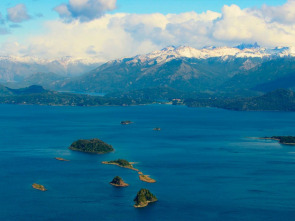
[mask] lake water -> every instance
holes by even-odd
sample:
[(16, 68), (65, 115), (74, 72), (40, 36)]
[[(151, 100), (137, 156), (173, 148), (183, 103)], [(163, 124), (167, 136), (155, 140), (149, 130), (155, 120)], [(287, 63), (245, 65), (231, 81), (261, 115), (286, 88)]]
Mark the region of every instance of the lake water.
[[(63, 107), (0, 105), (0, 220), (129, 220), (216, 220), (220, 221), (241, 220), (294, 220), (295, 212), (295, 147), (281, 145), (275, 141), (254, 139), (253, 137), (280, 135), (295, 135), (295, 113), (279, 112), (238, 112), (209, 108), (188, 108), (184, 106), (156, 105), (124, 107)], [(84, 138), (99, 138), (113, 145), (116, 152), (104, 155), (94, 155), (71, 151), (67, 148), (73, 141)], [(102, 165), (101, 161), (112, 160), (121, 158), (138, 163), (134, 166), (158, 181), (152, 184), (141, 182), (134, 171), (110, 165)], [(140, 188), (147, 188), (158, 197), (159, 201), (141, 209), (133, 208), (133, 200)], [(117, 175), (121, 176), (130, 186), (126, 188), (115, 188), (108, 183)], [(49, 190), (43, 193), (30, 187), (34, 183), (42, 184)], [(120, 125), (121, 120), (130, 120), (136, 123), (129, 125)], [(67, 158), (69, 162), (56, 161), (55, 157)], [(162, 131), (153, 131), (153, 127), (160, 127)]]

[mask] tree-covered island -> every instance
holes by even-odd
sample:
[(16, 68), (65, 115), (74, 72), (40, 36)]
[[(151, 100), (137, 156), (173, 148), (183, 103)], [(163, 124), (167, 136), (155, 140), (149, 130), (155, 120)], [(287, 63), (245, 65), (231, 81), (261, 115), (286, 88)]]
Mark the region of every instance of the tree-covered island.
[(285, 145), (295, 145), (295, 136), (274, 136), (270, 137), (265, 137), (262, 139), (268, 139), (280, 141), (278, 142)]
[(84, 152), (88, 153), (101, 154), (111, 153), (110, 152), (114, 151), (113, 147), (110, 145), (99, 139), (95, 138), (93, 139), (87, 140), (81, 139), (74, 142), (73, 142), (69, 148), (70, 149), (76, 151)]
[(130, 186), (128, 184), (124, 182), (122, 178), (118, 176), (114, 177), (114, 179), (109, 183), (112, 185), (118, 187), (125, 187)]
[(156, 202), (158, 199), (147, 189), (141, 189), (137, 194), (134, 200), (135, 202), (135, 203), (134, 207), (138, 208), (142, 207), (146, 207), (149, 203)]

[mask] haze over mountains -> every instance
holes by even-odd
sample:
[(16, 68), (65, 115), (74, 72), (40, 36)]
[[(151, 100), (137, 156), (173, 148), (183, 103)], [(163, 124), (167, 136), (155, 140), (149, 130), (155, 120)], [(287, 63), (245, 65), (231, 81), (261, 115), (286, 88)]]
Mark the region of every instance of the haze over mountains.
[(69, 57), (65, 57), (58, 59), (42, 59), (34, 57), (27, 57), (5, 56), (0, 56), (0, 82), (18, 82), (23, 80), (27, 77), (37, 73), (47, 73), (51, 72), (61, 76), (75, 76), (80, 75), (96, 67), (101, 64), (101, 61), (91, 59), (87, 60), (83, 59)]
[[(295, 49), (288, 47), (279, 47), (272, 49), (268, 49), (260, 47), (256, 44), (250, 45), (243, 44), (236, 47), (207, 47), (202, 49), (198, 49), (183, 46), (179, 47), (170, 46), (161, 50), (144, 55), (140, 55), (130, 58), (126, 58), (110, 61), (93, 69), (94, 63), (87, 61), (68, 62), (66, 67), (60, 62), (45, 63), (47, 68), (45, 74), (38, 70), (35, 75), (29, 75), (40, 65), (37, 61), (32, 65), (20, 63), (32, 71), (22, 75), (21, 72), (14, 73), (14, 80), (20, 79), (18, 84), (22, 86), (28, 86), (34, 84), (42, 85), (46, 88), (51, 89), (67, 91), (100, 92), (105, 93), (124, 92), (152, 88), (161, 88), (165, 87), (184, 92), (209, 93), (242, 94), (250, 94), (271, 91), (280, 88), (286, 88), (293, 89), (295, 76)], [(59, 76), (63, 69), (63, 74), (74, 75), (87, 69), (84, 74), (76, 77), (66, 78)], [(7, 71), (1, 71), (2, 80), (5, 78)], [(0, 69), (5, 70), (6, 67), (0, 61)], [(76, 72), (71, 72), (72, 68)], [(22, 78), (18, 76), (27, 76)]]

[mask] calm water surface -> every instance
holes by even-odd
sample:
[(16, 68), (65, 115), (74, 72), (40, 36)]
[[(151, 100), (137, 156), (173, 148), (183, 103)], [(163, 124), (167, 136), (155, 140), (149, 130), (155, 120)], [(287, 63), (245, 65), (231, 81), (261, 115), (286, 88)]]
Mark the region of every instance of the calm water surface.
[[(254, 139), (253, 137), (280, 135), (295, 135), (295, 113), (277, 112), (238, 112), (207, 108), (192, 109), (182, 106), (156, 105), (125, 107), (66, 107), (32, 106), (0, 105), (0, 220), (161, 220), (216, 220), (220, 221), (241, 220), (294, 220), (295, 214), (295, 146), (282, 146), (275, 141)], [(104, 155), (92, 155), (68, 150), (69, 145), (74, 141), (83, 138), (99, 138), (113, 145), (116, 152)], [(135, 171), (108, 165), (102, 165), (101, 161), (117, 159), (121, 158), (137, 162), (136, 167), (158, 181), (154, 184), (141, 182)], [(133, 208), (133, 199), (140, 188), (147, 188), (158, 197), (159, 201), (145, 208), (139, 209)], [(131, 186), (122, 189), (116, 188), (108, 184), (116, 174), (120, 176)], [(45, 185), (47, 192), (36, 191), (30, 186), (35, 182)], [(120, 125), (121, 120), (130, 120), (136, 123), (129, 125)], [(62, 157), (70, 160), (70, 162), (57, 161), (53, 157)], [(161, 127), (162, 131), (153, 131), (153, 127)]]

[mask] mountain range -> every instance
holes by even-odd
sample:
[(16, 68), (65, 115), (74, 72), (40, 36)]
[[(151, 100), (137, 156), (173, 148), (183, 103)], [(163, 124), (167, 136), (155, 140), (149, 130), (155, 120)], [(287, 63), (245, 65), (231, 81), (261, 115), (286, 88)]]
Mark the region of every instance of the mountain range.
[(146, 89), (170, 88), (172, 90), (180, 91), (184, 93), (200, 93), (229, 95), (242, 96), (257, 95), (280, 88), (285, 88), (294, 89), (295, 85), (293, 79), (295, 79), (295, 48), (287, 47), (279, 47), (271, 49), (263, 48), (256, 44), (252, 45), (243, 44), (236, 47), (206, 47), (202, 49), (198, 49), (182, 46), (178, 47), (170, 46), (158, 51), (143, 55), (138, 55), (134, 57), (114, 60), (103, 64), (81, 75), (75, 77), (61, 76), (55, 73), (39, 73), (32, 75), (28, 75), (18, 82), (21, 86), (28, 86), (31, 84), (38, 84), (50, 89), (66, 91), (92, 92), (109, 93), (124, 93)]

